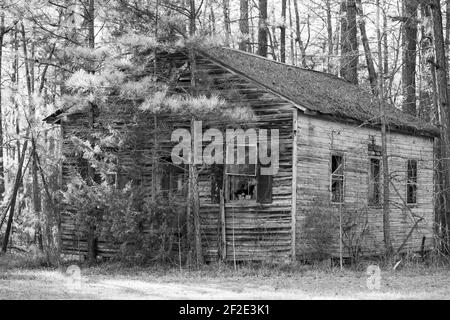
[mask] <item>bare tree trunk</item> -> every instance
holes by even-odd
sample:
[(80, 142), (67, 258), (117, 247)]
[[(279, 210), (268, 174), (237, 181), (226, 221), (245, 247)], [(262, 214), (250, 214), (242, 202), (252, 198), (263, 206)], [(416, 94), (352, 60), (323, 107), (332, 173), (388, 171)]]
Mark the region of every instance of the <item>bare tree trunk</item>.
[(331, 7), (330, 0), (326, 0), (326, 11), (327, 31), (327, 43), (328, 47), (327, 58), (327, 72), (330, 73), (332, 72), (332, 62), (331, 64), (333, 53), (333, 31), (332, 20)]
[[(448, 161), (445, 161), (450, 153), (449, 148), (445, 148), (448, 144), (450, 138), (444, 139), (445, 135), (449, 135), (448, 131), (449, 125), (446, 126), (447, 130), (439, 124), (443, 122), (441, 114), (441, 107), (437, 81), (437, 69), (438, 65), (435, 62), (435, 56), (426, 58), (430, 63), (430, 67), (432, 75), (433, 94), (434, 98), (433, 100), (436, 123), (441, 129), (440, 137), (436, 142), (436, 156), (437, 160), (436, 179), (436, 191), (437, 196), (435, 208), (436, 210), (436, 224), (438, 227), (437, 231), (443, 241), (440, 244), (441, 249), (448, 255), (450, 252), (450, 213), (449, 215), (450, 196), (448, 192), (450, 184), (450, 179), (448, 176), (450, 170)], [(446, 52), (450, 51), (450, 0), (446, 0), (446, 22), (445, 45)], [(447, 59), (447, 81), (450, 74), (450, 68)], [(450, 109), (447, 113), (447, 120), (449, 116)], [(430, 38), (435, 38), (432, 34)], [(426, 10), (430, 11), (429, 6)], [(447, 144), (443, 141), (447, 140)]]
[(88, 12), (87, 11), (88, 17), (88, 30), (89, 34), (88, 35), (88, 39), (89, 47), (92, 49), (96, 48), (95, 47), (95, 5), (94, 0), (89, 0), (88, 9), (87, 8)]
[(361, 0), (356, 0), (356, 5), (359, 17), (359, 27), (361, 35), (361, 40), (363, 44), (366, 60), (369, 77), (369, 80), (371, 87), (373, 95), (377, 95), (378, 84), (377, 83), (377, 77), (369, 43), (369, 40), (367, 35), (366, 28), (364, 13), (362, 5)]
[[(278, 61), (276, 52), (278, 51), (278, 42), (276, 36), (276, 29), (275, 25), (272, 25), (271, 30), (272, 32), (269, 31), (268, 33), (270, 44), (271, 52), (273, 59), (273, 60)], [(275, 15), (274, 11), (272, 11), (271, 14), (273, 16)]]
[[(336, 25), (333, 44), (334, 44), (334, 56), (339, 58), (340, 54), (340, 47), (341, 37), (340, 39), (341, 31), (341, 21), (338, 19), (336, 19)], [(334, 75), (339, 75), (341, 62), (341, 59), (336, 59), (335, 62), (336, 66), (334, 70)], [(342, 6), (339, 6), (339, 13), (338, 17), (342, 15)]]
[(383, 65), (382, 48), (382, 38), (385, 34), (385, 30), (381, 31), (381, 13), (380, 0), (377, 0), (377, 31), (378, 53), (379, 51), (378, 60), (379, 67), (378, 78), (378, 87), (379, 85), (378, 94), (379, 106), (381, 114), (381, 129), (382, 151), (383, 179), (383, 232), (386, 254), (389, 257), (393, 251), (390, 232), (390, 181), (387, 145), (387, 130), (386, 115), (384, 93)]
[(240, 42), (239, 44), (239, 48), (240, 50), (250, 52), (251, 50), (249, 40), (249, 5), (248, 0), (240, 0), (240, 17), (239, 26), (241, 34), (243, 38)]
[(445, 49), (445, 44), (442, 17), (441, 5), (439, 0), (430, 0), (429, 3), (431, 10), (433, 21), (434, 44), (436, 57), (435, 67), (437, 88), (439, 103), (441, 136), (440, 138), (442, 145), (440, 149), (442, 158), (440, 161), (443, 165), (443, 178), (444, 202), (445, 213), (441, 220), (446, 221), (446, 237), (447, 249), (449, 248), (450, 242), (449, 238), (450, 222), (450, 214), (449, 210), (450, 206), (450, 197), (449, 193), (450, 187), (450, 129), (450, 124), (448, 90), (447, 63)]
[(416, 115), (416, 62), (417, 40), (417, 13), (418, 5), (416, 0), (403, 0), (403, 14), (405, 21), (403, 27), (403, 44), (402, 42), (403, 51), (402, 86), (403, 96), (404, 98), (402, 108), (404, 112), (412, 115)]
[[(58, 265), (60, 265), (61, 261), (61, 217), (56, 205), (55, 204), (51, 195), (49, 189), (42, 166), (40, 162), (39, 155), (35, 152), (34, 156), (38, 165), (39, 170), (46, 196), (47, 196), (47, 200), (50, 204), (53, 215), (54, 220), (57, 225), (58, 231), (57, 247), (58, 257)], [(49, 229), (47, 232), (50, 234), (50, 224), (46, 224)], [(50, 246), (50, 238), (48, 241), (48, 246)]]
[[(13, 189), (9, 206), (9, 215), (3, 242), (2, 247), (2, 252), (6, 253), (8, 245), (11, 232), (17, 196), (22, 180), (24, 172), (23, 168), (25, 156), (25, 152), (26, 152), (28, 144), (28, 137), (26, 137), (22, 150), (18, 166), (17, 172)], [(18, 152), (20, 153), (20, 149)]]
[(341, 19), (341, 64), (340, 73), (341, 77), (354, 84), (358, 84), (358, 62), (359, 58), (357, 36), (357, 30), (356, 7), (355, 0), (342, 0), (341, 5), (342, 18)]
[[(4, 36), (6, 32), (5, 27), (5, 17), (3, 11), (0, 14), (0, 201), (2, 201), (4, 196), (5, 188), (4, 164), (3, 147), (3, 123), (2, 102), (2, 68), (3, 48)], [(0, 10), (3, 10), (1, 7)]]
[(281, 62), (285, 63), (286, 61), (286, 8), (287, 4), (286, 1), (288, 0), (282, 0), (282, 25), (280, 28), (280, 56)]
[(258, 55), (265, 57), (267, 57), (268, 49), (268, 45), (267, 22), (268, 15), (267, 10), (267, 0), (259, 0), (259, 11), (258, 34)]
[[(295, 42), (298, 43), (299, 49), (301, 52), (302, 50), (301, 30), (300, 28), (300, 18), (299, 13), (297, 0), (292, 0), (294, 4), (295, 21), (296, 33)], [(303, 59), (302, 60), (303, 62)]]
[[(33, 210), (37, 220), (35, 224), (36, 234), (36, 238), (38, 246), (42, 252), (44, 248), (43, 243), (43, 238), (41, 218), (41, 201), (37, 170), (37, 164), (34, 155), (36, 151), (36, 141), (32, 132), (32, 153), (33, 157), (32, 166), (32, 198)], [(27, 91), (28, 95), (28, 105), (30, 112), (30, 126), (36, 125), (35, 112), (35, 108), (32, 97), (33, 93), (33, 86), (32, 73), (29, 62), (26, 36), (25, 29), (23, 23), (21, 23), (22, 45), (23, 50), (25, 71)], [(34, 129), (31, 127), (30, 130)]]
[(29, 65), (28, 52), (26, 38), (25, 31), (23, 23), (21, 23), (22, 46), (23, 50), (24, 58), (25, 73), (26, 83), (26, 87), (27, 89), (29, 106), (32, 112), (34, 111), (33, 108), (30, 103), (32, 94), (31, 81), (30, 70)]
[[(192, 152), (189, 167), (188, 199), (187, 210), (187, 220), (188, 242), (189, 248), (193, 248), (195, 251), (195, 255), (197, 267), (203, 264), (203, 258), (201, 236), (200, 213), (200, 206), (198, 184), (198, 172), (194, 160), (194, 152)], [(191, 75), (190, 83), (191, 87), (191, 96), (197, 96), (196, 83), (196, 74), (197, 70), (196, 65), (196, 59), (194, 50), (190, 47), (189, 52), (190, 71)], [(191, 14), (190, 23), (190, 35), (194, 37), (196, 30), (195, 22), (196, 18), (195, 5), (195, 0), (190, 0), (190, 10)], [(190, 232), (191, 234), (191, 220), (193, 220), (194, 230), (194, 239), (191, 239)], [(191, 132), (194, 132), (194, 117), (191, 120)], [(191, 250), (189, 250), (188, 261), (190, 260), (190, 254)], [(195, 143), (193, 139), (191, 143)]]
[[(33, 93), (35, 90), (35, 68), (36, 54), (35, 43), (33, 40), (31, 43), (31, 57), (29, 65), (30, 67), (30, 71), (31, 89)], [(31, 39), (34, 39), (35, 35), (35, 26), (33, 25), (31, 36)]]
[(33, 191), (33, 209), (35, 213), (38, 220), (36, 223), (37, 233), (37, 240), (39, 249), (42, 251), (44, 250), (42, 220), (41, 212), (42, 212), (41, 204), (40, 187), (39, 187), (36, 157), (37, 150), (36, 149), (36, 141), (34, 138), (32, 141), (32, 169)]
[(189, 32), (190, 36), (194, 36), (196, 33), (196, 9), (195, 0), (189, 0), (189, 13), (190, 11), (189, 20)]
[[(191, 198), (190, 204), (192, 207), (193, 218), (194, 232), (194, 247), (195, 251), (196, 263), (197, 267), (203, 264), (203, 258), (202, 247), (201, 234), (200, 211), (200, 205), (198, 185), (198, 176), (199, 176), (197, 168), (194, 162), (194, 152), (192, 152), (191, 160), (191, 164), (189, 169), (189, 173), (191, 189)], [(194, 120), (192, 117), (191, 124), (191, 132), (194, 132)], [(196, 150), (193, 147), (192, 150)], [(194, 144), (194, 141), (191, 142)]]
[[(88, 42), (89, 48), (94, 49), (95, 47), (95, 7), (94, 0), (89, 0), (88, 5), (86, 12), (88, 28)], [(93, 263), (96, 262), (97, 254), (97, 241), (95, 233), (96, 229), (95, 225), (90, 224), (87, 236), (87, 258), (89, 263)], [(96, 71), (92, 68), (89, 73), (93, 73)], [(95, 119), (92, 119), (92, 126)], [(91, 213), (95, 215), (98, 213)], [(93, 171), (91, 174), (93, 175)]]
[(435, 60), (435, 56), (433, 39), (433, 30), (432, 15), (429, 3), (424, 2), (420, 4), (421, 19), (422, 19), (420, 30), (421, 34), (421, 38), (420, 42), (421, 46), (421, 62), (425, 70), (426, 64), (429, 64), (430, 70), (430, 80), (432, 87), (432, 102), (433, 108), (431, 112), (434, 115), (429, 118), (434, 118), (436, 126), (439, 126), (439, 102), (437, 89), (436, 76), (435, 68), (436, 68)]
[[(294, 8), (296, 19), (296, 32), (297, 36), (296, 37), (296, 41), (298, 44), (301, 55), (301, 64), (303, 68), (307, 68), (306, 61), (306, 49), (301, 36), (300, 22), (300, 18), (297, 0), (293, 0), (294, 4)], [(309, 27), (309, 19), (308, 21), (308, 29)]]
[(249, 17), (250, 37), (250, 52), (253, 53), (257, 51), (256, 47), (257, 41), (255, 37), (255, 32), (254, 13), (255, 4), (252, 0), (252, 2), (249, 2)]
[(11, 97), (11, 104), (14, 105), (14, 113), (15, 129), (17, 138), (16, 143), (17, 153), (16, 151), (18, 162), (20, 162), (20, 155), (21, 143), (19, 137), (20, 133), (19, 112), (19, 106), (16, 100), (15, 96), (18, 92), (19, 84), (19, 47), (18, 34), (19, 32), (17, 23), (14, 28), (13, 46), (14, 56), (12, 63), (12, 79), (11, 79), (13, 95)]
[[(60, 229), (60, 219), (59, 214), (51, 198), (44, 178), (43, 169), (40, 164), (38, 153), (34, 139), (33, 140), (33, 147), (34, 151), (33, 156), (33, 166), (37, 167), (41, 173), (42, 183), (47, 194), (47, 203), (50, 203), (52, 207), (52, 212), (45, 215), (45, 233), (44, 242), (47, 248), (52, 248), (55, 244), (57, 249), (58, 265), (60, 261), (60, 250), (61, 246)], [(38, 81), (38, 96), (43, 97), (44, 105), (47, 103), (47, 94), (44, 90), (49, 66), (47, 63), (43, 69)], [(56, 41), (52, 47), (47, 57), (47, 61), (50, 61), (56, 49)], [(55, 237), (53, 237), (52, 228), (52, 219), (57, 227), (58, 233), (55, 241)], [(54, 154), (53, 144), (49, 144), (48, 148), (49, 154)], [(41, 204), (38, 208), (40, 213), (42, 211), (42, 206), (46, 207), (46, 204)], [(47, 147), (47, 133), (45, 132), (45, 143)], [(57, 25), (59, 26), (61, 21), (61, 14)], [(38, 181), (37, 176), (34, 180), (34, 181)], [(41, 197), (42, 201), (43, 197)], [(34, 92), (34, 85), (33, 90)]]
[[(211, 35), (211, 20), (208, 21), (209, 17), (209, 11), (212, 6), (210, 3), (210, 0), (204, 0), (203, 3), (202, 15), (201, 24), (206, 32), (206, 30), (208, 30), (210, 35)], [(155, 24), (156, 24), (156, 29), (158, 29), (158, 19)], [(159, 2), (157, 0), (157, 8), (158, 6)]]
[[(445, 43), (447, 52), (450, 52), (450, 0), (446, 0), (446, 26)], [(450, 70), (448, 70), (448, 71), (450, 75)]]
[(216, 35), (216, 22), (215, 15), (212, 4), (210, 7), (210, 19), (212, 27), (212, 34)]
[(294, 39), (293, 24), (292, 13), (291, 4), (291, 0), (289, 0), (289, 17), (290, 35), (290, 52), (291, 64), (296, 65), (295, 56), (295, 44)]
[[(389, 55), (388, 38), (386, 35), (384, 38), (383, 36), (384, 53), (384, 64), (383, 71), (385, 76), (387, 76), (388, 75), (390, 71), (389, 66)], [(383, 30), (387, 30), (388, 29), (388, 25), (387, 24), (388, 18), (385, 13), (385, 15), (383, 15)]]
[[(226, 46), (230, 46), (231, 44), (230, 37), (231, 39), (231, 30), (230, 15), (229, 0), (224, 0), (222, 1), (223, 9), (224, 21), (226, 40)], [(195, 11), (195, 1), (194, 3), (194, 13)]]

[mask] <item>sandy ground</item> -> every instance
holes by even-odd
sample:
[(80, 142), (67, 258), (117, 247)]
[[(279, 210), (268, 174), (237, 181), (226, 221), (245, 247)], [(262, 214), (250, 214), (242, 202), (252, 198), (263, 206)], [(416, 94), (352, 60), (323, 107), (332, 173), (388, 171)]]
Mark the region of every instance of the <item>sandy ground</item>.
[(295, 272), (269, 271), (250, 272), (241, 270), (230, 272), (213, 271), (190, 272), (175, 270), (161, 272), (150, 269), (106, 270), (99, 268), (82, 269), (80, 274), (67, 275), (66, 270), (36, 269), (20, 268), (2, 265), (0, 256), (0, 299), (207, 299), (351, 299), (450, 299), (450, 271), (444, 268), (434, 269), (407, 270), (381, 272), (380, 290), (369, 290), (367, 286), (368, 275), (364, 272), (332, 270), (326, 271), (322, 270), (318, 271), (311, 269)]
[(315, 276), (311, 274), (292, 279), (278, 278), (237, 277), (214, 279), (194, 279), (182, 276), (176, 277), (171, 276), (158, 278), (148, 274), (122, 275), (96, 275), (82, 276), (80, 281), (71, 278), (57, 271), (39, 270), (13, 270), (0, 276), (0, 299), (208, 299), (362, 299), (448, 299), (450, 295), (450, 276), (448, 272), (426, 275), (386, 275), (382, 278), (380, 290), (369, 290), (366, 286), (366, 278), (348, 274), (331, 276), (322, 273)]

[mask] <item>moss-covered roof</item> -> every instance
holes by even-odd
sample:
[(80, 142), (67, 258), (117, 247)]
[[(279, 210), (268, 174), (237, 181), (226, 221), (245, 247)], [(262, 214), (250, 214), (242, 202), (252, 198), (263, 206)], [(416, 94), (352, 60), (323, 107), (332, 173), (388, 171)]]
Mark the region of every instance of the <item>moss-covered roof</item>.
[[(382, 113), (377, 100), (371, 93), (362, 88), (331, 74), (305, 69), (271, 60), (254, 54), (223, 47), (204, 46), (197, 49), (199, 54), (231, 70), (253, 82), (283, 97), (304, 110), (322, 115), (327, 115), (341, 119), (354, 120), (369, 126), (380, 125)], [(386, 115), (390, 128), (405, 130), (413, 134), (439, 135), (439, 131), (436, 127), (405, 113), (391, 105), (387, 105)], [(43, 120), (53, 123), (66, 114), (71, 113), (72, 106), (66, 106)]]
[[(278, 62), (252, 54), (232, 49), (220, 47), (211, 47), (198, 50), (201, 54), (238, 73), (297, 104), (297, 105), (310, 111), (344, 118), (357, 120), (372, 125), (379, 124), (382, 113), (377, 101), (370, 92), (351, 83), (333, 75), (306, 69)], [(425, 133), (435, 135), (439, 132), (437, 128), (401, 111), (388, 104), (386, 115), (390, 126), (421, 134)]]

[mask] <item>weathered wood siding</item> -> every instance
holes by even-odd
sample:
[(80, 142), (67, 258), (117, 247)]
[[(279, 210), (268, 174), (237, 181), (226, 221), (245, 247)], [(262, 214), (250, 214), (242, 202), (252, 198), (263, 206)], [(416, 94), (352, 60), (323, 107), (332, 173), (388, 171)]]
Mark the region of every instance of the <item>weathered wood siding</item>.
[[(245, 127), (254, 128), (279, 129), (280, 147), (279, 171), (273, 178), (272, 203), (248, 205), (229, 203), (225, 204), (226, 252), (226, 260), (231, 261), (261, 260), (268, 261), (289, 261), (292, 236), (291, 229), (292, 167), (293, 115), (294, 106), (287, 101), (271, 93), (225, 67), (207, 59), (197, 59), (197, 65), (201, 83), (207, 83), (207, 92), (213, 92), (224, 98), (231, 104), (237, 104), (251, 107), (255, 114), (255, 119), (245, 123)], [(201, 177), (200, 185), (202, 232), (206, 260), (216, 260), (218, 256), (218, 245), (220, 205), (211, 203), (210, 177), (207, 172)], [(186, 88), (191, 75), (186, 74), (180, 80), (185, 82)]]
[[(127, 132), (129, 139), (134, 143), (125, 146), (116, 152), (120, 165), (120, 171), (125, 183), (132, 179), (137, 181), (149, 191), (147, 196), (151, 198), (152, 172), (153, 122), (153, 117), (141, 117), (138, 123), (132, 120), (132, 116), (125, 111), (119, 116), (106, 113), (99, 113), (94, 116), (90, 110), (69, 115), (61, 119), (62, 135), (62, 186), (63, 190), (70, 182), (71, 177), (80, 166), (80, 154), (76, 152), (72, 139), (76, 137), (84, 141), (91, 137), (93, 132), (100, 133), (102, 126), (108, 126), (120, 132)], [(62, 252), (69, 254), (85, 254), (87, 250), (87, 241), (81, 234), (70, 215), (75, 209), (63, 202), (61, 210), (62, 238)], [(116, 254), (119, 246), (100, 237), (97, 241), (97, 249), (98, 255), (108, 257)]]
[[(289, 261), (292, 240), (291, 223), (292, 171), (293, 115), (294, 108), (291, 103), (271, 93), (232, 71), (225, 68), (217, 63), (201, 57), (197, 57), (197, 93), (202, 94), (216, 94), (228, 101), (230, 105), (237, 105), (245, 107), (251, 107), (255, 114), (254, 120), (244, 122), (242, 128), (279, 129), (280, 145), (279, 172), (273, 178), (272, 203), (247, 205), (227, 203), (225, 207), (226, 251), (226, 259), (230, 261), (262, 260)], [(203, 168), (199, 181), (199, 188), (201, 204), (201, 229), (204, 253), (206, 261), (214, 261), (218, 259), (219, 236), (220, 232), (219, 225), (220, 205), (211, 201), (211, 175), (208, 168)], [(70, 141), (72, 135), (84, 137), (92, 126), (88, 116), (80, 114), (71, 116), (63, 122), (64, 148), (63, 175), (65, 184), (70, 173), (68, 169), (78, 161), (73, 155), (73, 147)], [(63, 214), (63, 252), (85, 254), (86, 250), (86, 241), (77, 237), (75, 227), (68, 214)], [(152, 158), (152, 136), (145, 136), (142, 140), (143, 144), (138, 147), (139, 152), (124, 152), (120, 157), (120, 163), (135, 166), (143, 159)], [(152, 163), (148, 160), (139, 164), (143, 184), (147, 186), (151, 197)], [(174, 91), (186, 92), (190, 90), (190, 74), (188, 69), (181, 74)], [(105, 256), (114, 254), (118, 247), (99, 239), (99, 254)], [(180, 67), (186, 62), (186, 55), (171, 56), (173, 66)], [(108, 115), (100, 114), (95, 122), (111, 124), (113, 119), (109, 119)], [(209, 127), (224, 126), (221, 122), (209, 121), (204, 123), (204, 131)], [(158, 141), (159, 147), (168, 149), (172, 144), (169, 137), (164, 141)], [(152, 119), (148, 119), (147, 126), (152, 127)], [(189, 129), (189, 121), (182, 126)], [(65, 207), (66, 212), (71, 209)]]
[[(343, 153), (345, 161), (345, 173), (344, 186), (345, 202), (342, 208), (343, 212), (357, 211), (368, 218), (368, 231), (361, 246), (362, 252), (366, 254), (378, 254), (384, 251), (382, 216), (382, 208), (368, 206), (369, 161), (370, 155), (368, 148), (373, 136), (376, 144), (381, 146), (381, 131), (340, 122), (336, 122), (309, 116), (299, 113), (298, 119), (297, 196), (297, 225), (296, 230), (297, 244), (296, 248), (297, 256), (301, 257), (315, 250), (310, 239), (305, 238), (305, 222), (307, 214), (313, 214), (319, 210), (327, 210), (335, 219), (336, 223), (333, 231), (334, 243), (329, 249), (329, 253), (339, 255), (339, 219), (340, 205), (330, 203), (330, 168), (331, 154), (334, 152)], [(425, 250), (433, 247), (433, 225), (434, 221), (433, 178), (433, 138), (388, 132), (389, 171), (393, 177), (390, 189), (390, 209), (391, 233), (394, 249), (398, 249), (406, 238), (416, 220), (411, 213), (423, 219), (406, 244), (404, 250), (420, 251), (423, 237), (426, 237)], [(406, 198), (406, 163), (408, 159), (418, 160), (418, 204), (407, 208), (404, 203)], [(348, 254), (348, 248), (344, 245), (344, 255)]]
[[(330, 160), (332, 152), (342, 153), (345, 157), (345, 202), (342, 207), (343, 211), (367, 215), (368, 230), (361, 247), (366, 254), (383, 252), (382, 209), (368, 206), (368, 191), (369, 153), (368, 148), (373, 136), (377, 145), (381, 144), (379, 130), (313, 116), (308, 116), (298, 110), (296, 143), (297, 161), (293, 166), (294, 123), (293, 118), (295, 108), (293, 104), (216, 61), (198, 55), (197, 60), (196, 92), (200, 94), (217, 94), (233, 105), (252, 107), (256, 117), (245, 124), (244, 128), (278, 129), (280, 137), (280, 165), (278, 173), (273, 177), (272, 204), (253, 204), (225, 203), (224, 214), (226, 261), (262, 260), (286, 261), (291, 258), (293, 234), (292, 207), (295, 211), (295, 251), (298, 258), (315, 251), (304, 229), (307, 215), (319, 211), (329, 211), (335, 220), (339, 217), (340, 206), (330, 203)], [(397, 175), (393, 183), (399, 194), (391, 186), (391, 228), (394, 247), (398, 248), (407, 236), (415, 219), (403, 204), (406, 193), (406, 160), (413, 159), (418, 160), (418, 205), (409, 207), (413, 214), (424, 218), (407, 242), (404, 249), (419, 250), (423, 237), (426, 237), (425, 248), (433, 246), (433, 139), (429, 138), (390, 132), (388, 145), (390, 171)], [(141, 137), (139, 145), (129, 146), (120, 152), (119, 158), (125, 172), (134, 170), (133, 176), (138, 175), (140, 183), (147, 187), (150, 198), (152, 187), (152, 170), (153, 138), (152, 133), (153, 119), (139, 119), (140, 125), (126, 125), (136, 120), (123, 120), (117, 126), (117, 130), (126, 130)], [(201, 209), (201, 229), (204, 254), (207, 261), (218, 260), (221, 232), (219, 203), (213, 203), (211, 197), (211, 171), (203, 168), (199, 181)], [(85, 114), (74, 114), (62, 122), (64, 159), (62, 168), (63, 184), (67, 183), (70, 168), (78, 161), (73, 155), (73, 147), (70, 141), (71, 136), (85, 137), (92, 128), (92, 119)], [(78, 237), (75, 227), (67, 213), (71, 208), (65, 207), (63, 211), (63, 252), (81, 254), (86, 253), (86, 241)], [(191, 75), (185, 67), (173, 89), (176, 92), (189, 92), (191, 84)], [(105, 256), (114, 254), (118, 247), (99, 238), (98, 246), (99, 254)], [(332, 229), (333, 239), (327, 251), (336, 256), (339, 252), (339, 227)], [(173, 69), (187, 64), (187, 56), (181, 54), (170, 57)], [(169, 135), (166, 139), (158, 139), (158, 148), (168, 150), (172, 146)], [(100, 114), (94, 121), (111, 125), (115, 122), (106, 114)], [(219, 121), (204, 122), (204, 130), (224, 124)], [(172, 119), (167, 120), (189, 129), (189, 121)], [(296, 181), (292, 179), (293, 167), (297, 170)]]

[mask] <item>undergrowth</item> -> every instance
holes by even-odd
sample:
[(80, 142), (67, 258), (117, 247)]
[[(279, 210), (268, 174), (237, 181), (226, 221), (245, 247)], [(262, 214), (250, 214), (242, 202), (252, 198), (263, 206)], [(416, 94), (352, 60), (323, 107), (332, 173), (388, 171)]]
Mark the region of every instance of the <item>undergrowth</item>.
[(129, 261), (105, 261), (92, 265), (74, 258), (73, 256), (62, 259), (60, 265), (54, 264), (49, 264), (49, 259), (43, 253), (16, 253), (0, 254), (0, 269), (4, 270), (13, 269), (42, 269), (47, 268), (54, 269), (59, 267), (63, 272), (71, 265), (76, 265), (80, 267), (85, 275), (123, 275), (148, 274), (154, 276), (162, 276), (192, 278), (243, 278), (247, 277), (260, 278), (281, 277), (285, 278), (296, 277), (313, 273), (323, 273), (339, 275), (350, 273), (365, 273), (369, 265), (378, 265), (383, 272), (407, 272), (413, 274), (422, 274), (449, 267), (450, 263), (450, 258), (436, 255), (433, 251), (423, 257), (414, 253), (408, 253), (388, 259), (381, 257), (362, 258), (358, 263), (350, 264), (345, 264), (342, 271), (338, 260), (328, 260), (325, 264), (323, 261), (319, 263), (310, 262), (282, 263), (249, 262), (236, 264), (230, 263), (216, 262), (203, 265), (198, 268), (190, 268), (173, 264), (151, 263), (142, 264)]

